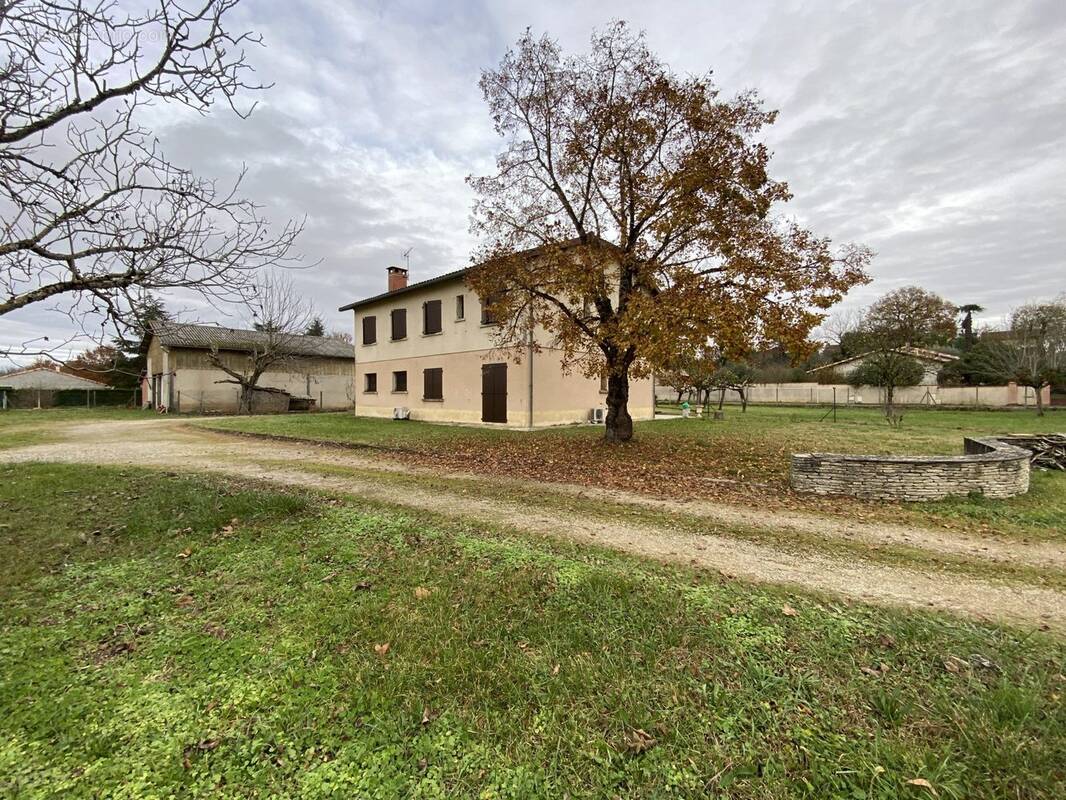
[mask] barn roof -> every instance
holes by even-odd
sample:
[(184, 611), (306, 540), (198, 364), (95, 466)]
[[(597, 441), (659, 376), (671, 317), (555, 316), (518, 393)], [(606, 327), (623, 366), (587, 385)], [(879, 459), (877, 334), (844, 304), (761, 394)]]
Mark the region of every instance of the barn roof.
[[(197, 349), (217, 349), (232, 351), (249, 351), (257, 346), (269, 343), (269, 334), (253, 330), (236, 329), (212, 325), (157, 321), (152, 323), (152, 332), (165, 347)], [(296, 335), (286, 342), (286, 349), (296, 355), (316, 357), (354, 359), (354, 349), (351, 343), (336, 338)]]
[(41, 366), (10, 373), (0, 376), (0, 385), (6, 388), (17, 389), (65, 390), (72, 389), (112, 389), (108, 384), (58, 370), (51, 367)]

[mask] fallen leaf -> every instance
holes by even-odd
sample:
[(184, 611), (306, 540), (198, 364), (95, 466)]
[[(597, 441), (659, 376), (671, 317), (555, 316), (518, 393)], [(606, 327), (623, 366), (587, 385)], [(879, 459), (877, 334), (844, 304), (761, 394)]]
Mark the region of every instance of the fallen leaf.
[(657, 745), (657, 740), (652, 736), (642, 729), (637, 728), (633, 732), (627, 736), (626, 743), (627, 749), (634, 753), (639, 754), (649, 750)]
[(551, 672), (552, 676), (556, 676), (559, 674), (560, 670), (560, 666), (557, 662), (557, 664), (555, 664)]
[(432, 590), (425, 587), (420, 586), (415, 588), (414, 593), (415, 599), (422, 600), (428, 598), (432, 594)]
[(430, 711), (429, 707), (425, 707), (423, 711), (421, 722), (422, 725), (427, 725), (437, 717), (436, 713)]
[(177, 558), (182, 559), (186, 559), (190, 557), (192, 550), (187, 548), (176, 555)]
[(906, 784), (928, 789), (934, 796), (938, 796), (935, 789), (929, 781), (923, 778), (914, 778), (906, 781)]
[(390, 643), (387, 642), (383, 643), (374, 645), (374, 650), (377, 655), (382, 656), (386, 655), (389, 651), (390, 647)]
[(782, 606), (781, 613), (786, 616), (793, 617), (798, 616), (799, 612), (792, 607), (787, 603)]

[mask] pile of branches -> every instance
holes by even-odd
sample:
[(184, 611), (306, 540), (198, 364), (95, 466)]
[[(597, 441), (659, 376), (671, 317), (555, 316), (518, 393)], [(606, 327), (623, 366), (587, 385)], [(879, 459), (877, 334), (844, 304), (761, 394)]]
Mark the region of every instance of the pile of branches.
[(999, 437), (1001, 441), (1028, 450), (1032, 453), (1031, 464), (1036, 467), (1066, 471), (1066, 434), (1030, 434)]

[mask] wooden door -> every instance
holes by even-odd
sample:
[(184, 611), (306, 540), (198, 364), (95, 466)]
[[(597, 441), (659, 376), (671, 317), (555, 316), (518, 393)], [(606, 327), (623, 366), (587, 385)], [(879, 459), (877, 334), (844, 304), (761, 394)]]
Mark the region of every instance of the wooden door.
[(495, 364), (486, 364), (482, 366), (482, 401), (483, 405), (482, 422), (507, 422), (507, 366), (504, 362)]

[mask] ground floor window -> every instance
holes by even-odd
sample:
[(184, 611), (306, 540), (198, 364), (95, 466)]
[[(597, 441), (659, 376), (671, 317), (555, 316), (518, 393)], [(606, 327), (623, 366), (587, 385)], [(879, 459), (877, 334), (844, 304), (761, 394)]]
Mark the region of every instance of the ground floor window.
[(407, 371), (393, 371), (393, 392), (407, 392), (408, 388), (407, 383)]
[(442, 379), (442, 368), (432, 368), (424, 370), (424, 388), (423, 399), (428, 400), (443, 400)]
[(365, 375), (364, 392), (369, 393), (377, 393), (377, 377), (376, 373), (366, 373)]

